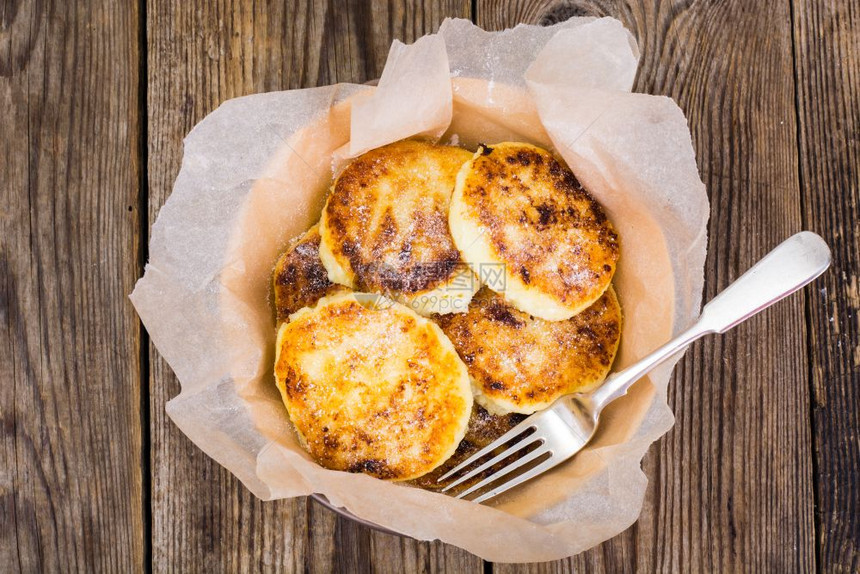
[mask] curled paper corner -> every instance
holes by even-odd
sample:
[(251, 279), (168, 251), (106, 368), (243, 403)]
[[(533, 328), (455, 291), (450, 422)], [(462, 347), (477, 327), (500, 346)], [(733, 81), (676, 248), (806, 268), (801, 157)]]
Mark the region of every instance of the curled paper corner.
[(452, 92), (450, 83), (449, 64), (444, 40), (438, 34), (431, 34), (420, 38), (411, 45), (406, 45), (397, 40), (392, 43), (382, 75), (375, 91), (353, 101), (348, 156), (354, 157), (368, 151), (399, 140), (418, 135), (436, 139), (444, 133), (451, 121), (452, 115)]
[(598, 18), (575, 27), (561, 29), (551, 37), (523, 75), (530, 89), (542, 85), (576, 88), (596, 88), (627, 92), (631, 92), (638, 66), (639, 52), (635, 38), (618, 20), (611, 18)]
[[(519, 24), (502, 32), (486, 31), (468, 20), (446, 18), (439, 27), (438, 35), (444, 39), (448, 53), (451, 75), (455, 77), (487, 79), (490, 94), (496, 84), (518, 87), (525, 87), (526, 70), (532, 65), (536, 55), (543, 51), (555, 36), (572, 32), (586, 26), (591, 26), (584, 37), (592, 47), (598, 45), (602, 51), (604, 44), (611, 44), (611, 51), (616, 52), (630, 51), (638, 63), (639, 52), (634, 38), (619, 21), (612, 18), (575, 17), (547, 26)], [(579, 66), (579, 69), (600, 78), (605, 70)], [(558, 53), (558, 59), (570, 59), (564, 51)], [(565, 76), (549, 78), (556, 81), (565, 81)], [(583, 77), (573, 77), (574, 81), (583, 81)]]

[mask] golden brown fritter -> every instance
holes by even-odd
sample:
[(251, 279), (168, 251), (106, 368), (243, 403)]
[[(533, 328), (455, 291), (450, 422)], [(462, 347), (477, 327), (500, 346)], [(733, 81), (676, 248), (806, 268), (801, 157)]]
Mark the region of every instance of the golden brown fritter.
[(476, 295), (465, 314), (441, 316), (435, 320), (450, 339), (468, 368), (477, 402), (493, 413), (515, 412), (529, 414), (545, 408), (562, 395), (592, 387), (603, 380), (609, 372), (619, 344), (621, 329), (621, 310), (614, 290), (610, 287), (599, 300), (584, 311), (565, 321), (548, 321), (531, 316), (508, 305), (501, 296), (485, 288)]
[(331, 469), (366, 473), (382, 479), (407, 480), (423, 475), (440, 465), (451, 456), (465, 434), (473, 402), (468, 373), (450, 342), (435, 324), (400, 305), (375, 295), (344, 293), (320, 300), (316, 307), (302, 309), (282, 325), (278, 333), (275, 366), (276, 381), (291, 420), (311, 455), (323, 466)]
[(273, 277), (274, 296), (277, 322), (286, 321), (291, 314), (304, 307), (313, 306), (322, 297), (348, 290), (342, 286), (330, 282), (319, 256), (320, 237), (317, 224), (311, 228), (289, 249), (280, 257), (275, 267)]
[(384, 294), (409, 306), (421, 314), (442, 313), (464, 310), (478, 286), (471, 272), (463, 263), (448, 230), (448, 208), (457, 173), (472, 154), (464, 149), (414, 140), (404, 140), (370, 151), (351, 162), (337, 178), (324, 208), (320, 226), (321, 242), (320, 254), (330, 280), (360, 291)]
[(548, 320), (561, 320), (569, 318), (595, 302), (610, 284), (619, 254), (619, 246), (616, 232), (600, 206), (585, 190), (571, 171), (545, 150), (523, 143), (502, 143), (492, 146), (483, 146), (461, 170), (452, 199), (449, 220), (452, 235), (465, 260), (476, 268), (496, 264), (503, 267), (505, 281), (486, 283), (517, 309)]

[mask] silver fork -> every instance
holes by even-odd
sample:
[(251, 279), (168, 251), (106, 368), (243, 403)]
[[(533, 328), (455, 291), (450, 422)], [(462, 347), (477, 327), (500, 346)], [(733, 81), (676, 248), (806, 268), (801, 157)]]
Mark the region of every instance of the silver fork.
[[(532, 415), (441, 477), (437, 482), (444, 482), (480, 461), (497, 449), (513, 441), (517, 442), (446, 485), (442, 492), (453, 492), (458, 486), (462, 489), (454, 494), (458, 499), (473, 495), (472, 502), (483, 502), (549, 470), (572, 457), (584, 447), (594, 435), (602, 411), (608, 404), (627, 393), (632, 384), (663, 362), (685, 349), (692, 343), (707, 334), (724, 333), (755, 314), (808, 284), (827, 269), (831, 260), (830, 250), (823, 240), (813, 232), (803, 231), (787, 239), (709, 302), (694, 325), (638, 362), (608, 377), (601, 386), (590, 392), (573, 394), (562, 397), (547, 409)], [(517, 453), (522, 455), (466, 489), (463, 485)]]

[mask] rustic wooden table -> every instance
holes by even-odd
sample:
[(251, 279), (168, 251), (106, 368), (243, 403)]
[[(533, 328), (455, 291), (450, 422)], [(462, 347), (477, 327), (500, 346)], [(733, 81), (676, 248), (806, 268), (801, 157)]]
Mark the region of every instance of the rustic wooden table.
[[(857, 434), (860, 399), (860, 253), (857, 238), (860, 203), (860, 2), (798, 0), (701, 2), (494, 0), (389, 0), (385, 2), (288, 2), (273, 0), (7, 0), (0, 2), (0, 413), (0, 571), (260, 571), (522, 572), (603, 571), (858, 571), (860, 567), (860, 447)], [(803, 228), (820, 232), (833, 247), (834, 267), (814, 286), (730, 333), (695, 345), (677, 369), (668, 398), (677, 415), (676, 427), (652, 448), (643, 463), (650, 485), (639, 522), (619, 536), (571, 560), (528, 566), (488, 564), (457, 548), (381, 534), (342, 518), (309, 499), (264, 503), (254, 498), (237, 480), (193, 446), (165, 416), (164, 404), (180, 390), (172, 372), (150, 344), (127, 298), (147, 259), (148, 230), (169, 193), (181, 161), (183, 135), (223, 100), (246, 94), (377, 78), (393, 38), (409, 42), (436, 29), (445, 16), (471, 18), (486, 29), (562, 20), (572, 15), (613, 15), (637, 36), (642, 55), (636, 90), (672, 96), (685, 111), (712, 206), (705, 297), (712, 296), (780, 240)]]

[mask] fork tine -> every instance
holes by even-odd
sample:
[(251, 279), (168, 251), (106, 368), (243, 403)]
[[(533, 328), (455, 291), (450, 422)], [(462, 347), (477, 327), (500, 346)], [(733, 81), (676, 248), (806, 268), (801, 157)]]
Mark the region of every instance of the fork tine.
[(515, 461), (474, 485), (460, 493), (456, 495), (456, 498), (462, 498), (507, 475), (524, 465), (549, 452), (552, 457), (549, 447), (544, 443), (542, 446), (529, 453), (525, 456)]
[(480, 503), (503, 493), (511, 488), (515, 487), (561, 463), (564, 462), (565, 458), (551, 455), (548, 459), (522, 474), (471, 500), (471, 502)]
[(502, 445), (526, 431), (531, 429), (536, 428), (536, 415), (532, 415), (477, 452), (458, 465), (438, 479), (437, 483), (445, 480), (456, 474)]
[(534, 440), (530, 440), (533, 435), (530, 436), (516, 443), (498, 455), (462, 476), (442, 489), (440, 492), (445, 492), (470, 479), (486, 469), (510, 456), (516, 452), (543, 440), (538, 437)]

